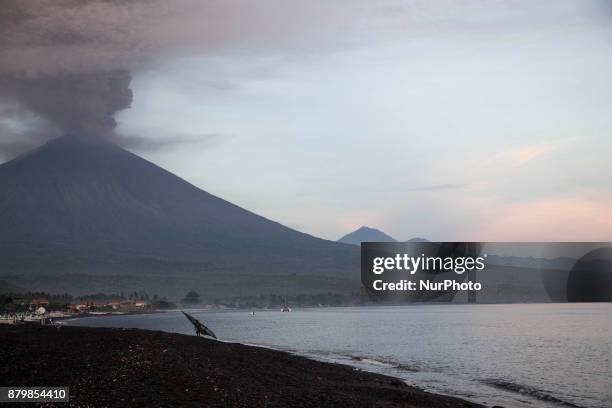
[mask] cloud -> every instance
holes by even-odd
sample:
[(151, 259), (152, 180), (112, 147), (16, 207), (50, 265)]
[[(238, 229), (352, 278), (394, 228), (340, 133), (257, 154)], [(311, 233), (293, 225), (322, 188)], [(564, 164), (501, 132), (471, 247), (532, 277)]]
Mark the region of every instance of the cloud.
[(522, 166), (547, 154), (557, 149), (558, 145), (551, 143), (546, 143), (542, 144), (539, 144), (527, 146), (511, 150), (502, 156), (505, 159), (509, 162), (511, 166), (515, 168)]
[(542, 158), (564, 147), (573, 141), (573, 139), (564, 139), (534, 143), (511, 148), (495, 154), (483, 161), (482, 167), (508, 167), (514, 169), (522, 167), (532, 162)]
[(197, 145), (201, 147), (211, 148), (217, 146), (222, 140), (222, 135), (213, 133), (207, 134), (187, 134), (168, 131), (164, 133), (170, 136), (162, 138), (152, 136), (130, 135), (121, 134), (114, 136), (114, 141), (119, 144), (127, 148), (142, 151), (155, 151), (179, 145)]
[(447, 184), (437, 184), (427, 185), (412, 187), (403, 188), (403, 191), (410, 192), (433, 191), (445, 190), (462, 189), (466, 188), (470, 185), (466, 184), (454, 184), (451, 183)]
[(481, 211), (482, 217), (479, 229), (471, 232), (471, 236), (478, 240), (499, 241), (612, 241), (612, 214), (610, 210), (612, 195), (608, 193), (594, 195), (590, 194), (574, 197), (562, 197), (548, 198), (526, 202), (509, 204), (498, 204), (486, 211)]
[[(332, 51), (349, 49), (368, 44), (383, 46), (388, 42), (398, 43), (434, 35), (453, 33), (476, 35), (524, 30), (541, 32), (567, 26), (580, 27), (592, 25), (594, 20), (610, 22), (610, 13), (595, 13), (597, 4), (576, 5), (571, 2), (554, 2), (555, 5), (519, 6), (481, 1), (454, 2), (398, 1), (371, 2), (366, 0), (344, 1), (305, 0), (301, 1), (269, 0), (254, 1), (226, 0), (222, 1), (176, 0), (4, 0), (0, 12), (0, 93), (48, 122), (36, 132), (49, 129), (49, 134), (66, 133), (86, 133), (98, 137), (107, 137), (115, 132), (115, 114), (130, 107), (133, 101), (130, 80), (135, 73), (166, 61), (195, 56), (254, 55), (324, 55)], [(232, 88), (231, 82), (201, 78), (200, 83), (220, 90)]]
[[(0, 144), (4, 154), (18, 152), (20, 147), (26, 148), (35, 139), (30, 132), (41, 134), (48, 129), (48, 139), (60, 134), (71, 133), (85, 136), (110, 138), (128, 142), (129, 137), (120, 138), (115, 135), (115, 114), (131, 106), (133, 95), (130, 86), (132, 73), (153, 64), (192, 55), (214, 55), (220, 52), (276, 52), (282, 50), (294, 52), (330, 47), (333, 41), (320, 42), (320, 38), (331, 30), (342, 31), (340, 18), (347, 9), (346, 5), (338, 3), (327, 6), (322, 2), (289, 3), (282, 1), (267, 1), (261, 2), (180, 0), (175, 2), (134, 0), (42, 0), (34, 1), (8, 0), (3, 3), (0, 13), (0, 93), (3, 97), (0, 107), (16, 105), (41, 119), (36, 130), (26, 126), (17, 127), (9, 139)], [(210, 82), (205, 77), (201, 82), (227, 89), (228, 83)], [(180, 144), (185, 140), (175, 139)]]
[(180, 0), (169, 2), (162, 0), (41, 0), (35, 1), (9, 0), (4, 2), (0, 16), (0, 34), (3, 56), (0, 72), (23, 74), (30, 76), (121, 69), (133, 69), (156, 60), (183, 55), (213, 54), (230, 49), (246, 52), (269, 50), (325, 47), (317, 39), (333, 30), (340, 33), (343, 27), (342, 17), (350, 16), (352, 8), (341, 2), (287, 2), (278, 0), (255, 2), (230, 0), (220, 1)]

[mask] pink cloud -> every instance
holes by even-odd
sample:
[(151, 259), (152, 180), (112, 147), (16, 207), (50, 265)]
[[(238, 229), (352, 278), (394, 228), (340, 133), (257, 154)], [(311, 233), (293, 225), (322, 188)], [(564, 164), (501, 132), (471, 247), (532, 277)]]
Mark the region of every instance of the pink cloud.
[(602, 196), (590, 197), (554, 198), (496, 207), (487, 217), (488, 221), (481, 224), (480, 230), (471, 235), (481, 240), (494, 241), (612, 241), (612, 195), (608, 194)]

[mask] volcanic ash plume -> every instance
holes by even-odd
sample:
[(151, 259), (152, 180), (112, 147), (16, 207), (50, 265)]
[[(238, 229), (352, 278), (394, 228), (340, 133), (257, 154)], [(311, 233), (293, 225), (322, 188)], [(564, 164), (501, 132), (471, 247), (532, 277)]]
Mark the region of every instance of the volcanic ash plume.
[(0, 127), (0, 156), (6, 158), (27, 150), (51, 138), (64, 134), (74, 134), (82, 137), (115, 138), (114, 131), (117, 124), (114, 114), (131, 106), (133, 96), (130, 87), (132, 68), (142, 59), (143, 49), (149, 49), (153, 40), (147, 42), (146, 27), (155, 26), (152, 22), (160, 20), (167, 11), (160, 2), (136, 2), (126, 1), (110, 2), (103, 0), (61, 0), (19, 1), (7, 0), (0, 8)]
[(30, 78), (26, 77), (5, 77), (0, 80), (0, 90), (2, 94), (21, 104), (26, 109), (53, 124), (62, 133), (95, 136), (105, 136), (112, 133), (117, 123), (114, 118), (115, 113), (129, 107), (132, 101), (132, 92), (129, 86), (131, 79), (129, 72), (122, 70), (115, 70), (110, 72), (102, 72), (75, 74), (66, 74), (49, 77), (43, 76)]
[[(298, 2), (300, 6), (281, 1), (252, 2), (248, 1), (152, 0), (3, 0), (0, 11), (0, 159), (17, 154), (59, 135), (70, 133), (85, 137), (104, 137), (126, 144), (129, 136), (115, 134), (115, 114), (131, 105), (132, 93), (129, 87), (132, 74), (151, 66), (182, 58), (248, 50), (265, 53), (307, 49), (309, 44), (318, 50), (320, 32), (341, 30), (337, 23), (346, 16), (347, 7), (338, 2), (334, 7), (327, 2)], [(316, 36), (310, 38), (315, 25)]]

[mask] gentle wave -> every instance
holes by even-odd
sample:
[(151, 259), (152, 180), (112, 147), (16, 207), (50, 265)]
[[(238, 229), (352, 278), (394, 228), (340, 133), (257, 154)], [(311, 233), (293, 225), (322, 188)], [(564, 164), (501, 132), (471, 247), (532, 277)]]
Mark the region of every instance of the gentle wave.
[(361, 363), (362, 365), (379, 367), (411, 372), (416, 372), (420, 371), (418, 368), (391, 360), (377, 357), (364, 356), (348, 353), (324, 351), (310, 351), (305, 353), (297, 351), (294, 353), (314, 357), (319, 356), (324, 357), (327, 359), (331, 359), (340, 363), (348, 363), (349, 365), (357, 363)]
[(367, 364), (385, 367), (405, 371), (413, 372), (417, 372), (420, 370), (415, 367), (409, 365), (396, 362), (391, 360), (378, 358), (366, 357), (355, 355), (346, 354), (351, 360), (358, 361)]
[(502, 380), (497, 380), (494, 379), (482, 381), (486, 384), (502, 389), (516, 393), (529, 396), (539, 400), (548, 402), (568, 407), (577, 408), (583, 408), (583, 407), (567, 401), (562, 400), (536, 388)]

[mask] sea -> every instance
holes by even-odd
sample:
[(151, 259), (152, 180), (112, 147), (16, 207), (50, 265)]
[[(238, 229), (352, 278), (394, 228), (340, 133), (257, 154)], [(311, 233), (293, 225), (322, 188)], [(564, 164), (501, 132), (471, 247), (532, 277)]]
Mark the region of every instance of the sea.
[[(346, 364), (356, 368), (401, 378), (407, 383), (429, 391), (455, 396), (490, 406), (517, 407), (567, 407), (612, 408), (612, 303), (557, 304), (417, 304), (405, 306), (389, 306), (295, 309), (291, 312), (276, 310), (240, 310), (192, 310), (188, 311), (214, 331), (221, 340), (277, 349), (323, 361)], [(66, 321), (68, 325), (148, 329), (194, 335), (193, 327), (179, 310), (145, 315), (118, 315), (82, 318)]]

